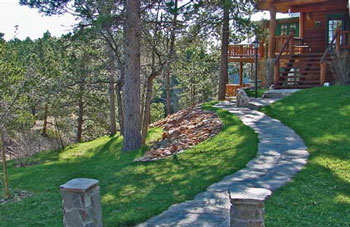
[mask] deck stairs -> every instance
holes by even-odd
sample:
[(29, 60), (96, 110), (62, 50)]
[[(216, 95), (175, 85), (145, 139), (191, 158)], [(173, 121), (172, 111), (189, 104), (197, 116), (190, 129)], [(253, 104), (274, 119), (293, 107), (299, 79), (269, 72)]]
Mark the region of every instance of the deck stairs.
[[(310, 88), (320, 86), (320, 63), (323, 53), (306, 53), (304, 54), (300, 54), (288, 56), (287, 58), (283, 59), (283, 63), (281, 65), (280, 75), (279, 82), (275, 86), (276, 89), (289, 88), (289, 89), (293, 88), (297, 89), (304, 88)], [(329, 62), (333, 60), (331, 54), (327, 59)], [(330, 77), (330, 73), (326, 73), (329, 75)]]

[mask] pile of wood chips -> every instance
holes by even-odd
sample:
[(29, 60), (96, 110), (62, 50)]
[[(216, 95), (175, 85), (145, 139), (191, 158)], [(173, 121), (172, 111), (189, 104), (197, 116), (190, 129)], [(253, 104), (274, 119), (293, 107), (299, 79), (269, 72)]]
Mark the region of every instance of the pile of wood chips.
[(162, 139), (153, 145), (149, 151), (142, 157), (134, 161), (147, 162), (162, 159), (184, 151), (216, 135), (222, 130), (223, 124), (216, 113), (211, 111), (203, 110), (199, 107), (194, 107), (196, 108), (182, 110), (174, 114), (170, 115), (166, 118), (155, 123), (150, 127), (159, 127), (163, 128), (163, 132)]

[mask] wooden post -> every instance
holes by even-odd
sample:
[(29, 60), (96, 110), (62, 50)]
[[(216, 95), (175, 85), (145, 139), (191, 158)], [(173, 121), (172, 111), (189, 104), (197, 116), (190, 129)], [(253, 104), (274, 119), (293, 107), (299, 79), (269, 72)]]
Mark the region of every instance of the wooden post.
[[(304, 33), (304, 26), (305, 14), (304, 12), (300, 12), (299, 27), (299, 36), (303, 41)], [(300, 48), (300, 52), (303, 53), (304, 53), (304, 48)], [(304, 45), (304, 43), (301, 44)]]
[(274, 84), (275, 86), (278, 85), (280, 74), (280, 63), (279, 61), (275, 63), (274, 66)]
[(243, 84), (243, 62), (240, 62), (240, 72), (239, 85), (242, 86)]
[(264, 57), (265, 48), (264, 44), (264, 40), (263, 39), (260, 43), (259, 48), (259, 52), (258, 50), (259, 54), (259, 57), (262, 58)]
[(341, 45), (341, 29), (338, 27), (336, 31), (336, 52), (339, 53), (340, 53)]
[(323, 85), (326, 81), (327, 64), (327, 63), (328, 62), (321, 62), (320, 64), (321, 68), (320, 75), (320, 84)]
[(305, 14), (304, 12), (300, 12), (299, 27), (299, 35), (302, 40), (304, 36), (304, 20)]
[(295, 31), (296, 30), (292, 29), (290, 34), (289, 49), (289, 55), (294, 55), (294, 41)]
[(269, 37), (268, 54), (268, 58), (275, 58), (275, 54), (276, 44), (275, 40), (276, 26), (276, 9), (275, 7), (271, 7), (270, 10), (270, 16), (269, 33)]

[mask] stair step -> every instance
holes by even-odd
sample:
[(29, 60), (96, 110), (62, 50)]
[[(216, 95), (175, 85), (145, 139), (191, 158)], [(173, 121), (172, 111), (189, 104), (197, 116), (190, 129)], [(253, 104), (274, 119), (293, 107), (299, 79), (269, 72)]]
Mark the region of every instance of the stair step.
[(297, 85), (299, 86), (275, 86), (275, 89), (304, 89), (318, 87), (320, 86), (303, 86)]
[(302, 54), (296, 54), (291, 56), (294, 57), (302, 57), (317, 56), (321, 56), (322, 58), (323, 54), (324, 53), (306, 53)]
[(283, 84), (284, 83), (302, 84), (314, 84), (312, 83), (319, 84), (320, 82), (321, 81), (317, 78), (310, 79), (306, 80), (307, 79), (299, 80), (295, 80), (280, 78), (280, 79), (279, 83)]
[(254, 110), (258, 110), (263, 107), (266, 106), (270, 105), (271, 104), (280, 100), (281, 98), (259, 98), (255, 99), (252, 99), (248, 104), (248, 108)]
[(319, 80), (307, 81), (309, 80), (305, 80), (303, 81), (280, 81), (276, 84), (281, 85), (286, 85), (284, 86), (293, 85), (319, 85), (320, 83), (320, 81)]
[(315, 84), (319, 85), (320, 84), (320, 80), (304, 80), (306, 81), (302, 81), (301, 84)]
[(282, 87), (280, 88), (278, 89), (280, 90), (271, 89), (273, 90), (266, 90), (268, 91), (264, 92), (264, 96), (263, 94), (264, 99), (267, 98), (282, 98), (290, 95), (300, 90), (296, 89), (280, 89), (284, 87)]
[[(297, 56), (287, 56), (292, 59), (302, 60), (306, 60), (311, 59), (311, 60), (316, 59), (322, 59), (323, 56), (301, 56), (295, 55)], [(327, 56), (326, 59), (333, 59), (333, 57), (331, 56)]]
[(299, 76), (301, 77), (297, 76), (280, 76), (279, 78), (284, 80), (293, 79), (298, 79), (300, 82), (300, 80), (304, 80), (307, 78), (304, 76)]
[(297, 74), (295, 75), (302, 74), (306, 74), (311, 75), (309, 74), (313, 75), (320, 74), (320, 70), (316, 71), (303, 71), (287, 72), (280, 72), (280, 74), (284, 76), (285, 75), (292, 74), (290, 75), (295, 74), (293, 75)]
[(276, 84), (275, 89), (296, 89), (309, 88), (318, 87), (322, 85), (277, 85)]
[(320, 67), (320, 62), (314, 61), (316, 62), (302, 62), (302, 64), (300, 63), (286, 63), (285, 66), (290, 68), (294, 68), (293, 67), (295, 68), (306, 67), (314, 66), (312, 65)]
[[(318, 57), (314, 56), (316, 57), (305, 57), (301, 58), (295, 57), (293, 59), (305, 61), (303, 60), (321, 60), (322, 58), (323, 57)], [(332, 60), (333, 58), (331, 57), (327, 57), (324, 59), (328, 60)]]
[[(292, 67), (282, 67), (282, 69), (290, 71), (290, 70), (294, 69), (294, 70), (298, 69), (301, 71), (320, 71), (320, 67), (309, 67), (311, 66), (307, 67), (298, 67), (294, 66)], [(303, 69), (304, 70), (301, 70), (299, 69)]]

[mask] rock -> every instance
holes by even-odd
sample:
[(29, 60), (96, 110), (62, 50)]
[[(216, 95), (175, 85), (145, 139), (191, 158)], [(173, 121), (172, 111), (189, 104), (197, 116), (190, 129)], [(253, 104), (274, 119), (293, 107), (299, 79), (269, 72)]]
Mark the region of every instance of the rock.
[(164, 150), (162, 154), (166, 156), (168, 156), (172, 155), (172, 152), (169, 150)]
[(162, 138), (163, 140), (169, 136), (169, 133), (165, 131), (166, 132), (163, 132)]
[(171, 156), (177, 153), (181, 153), (190, 148), (214, 136), (220, 132), (223, 127), (223, 125), (216, 113), (211, 111), (203, 110), (199, 107), (194, 107), (196, 108), (182, 110), (174, 114), (168, 116), (164, 119), (152, 124), (152, 127), (162, 127), (164, 131), (162, 135), (162, 139), (153, 145), (149, 151), (141, 158), (135, 159), (135, 161), (144, 162), (157, 160)]
[(245, 89), (239, 89), (237, 95), (237, 107), (247, 107), (249, 102), (250, 102), (250, 99), (244, 90)]
[(169, 131), (169, 136), (174, 137), (176, 137), (180, 135), (181, 133), (179, 129), (177, 127), (176, 129), (170, 130)]

